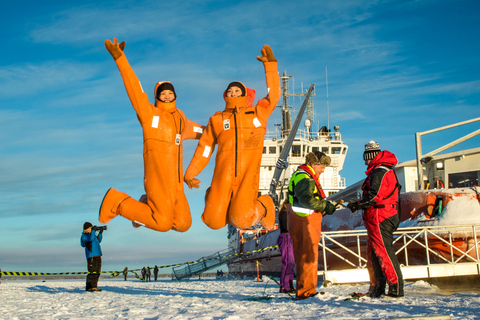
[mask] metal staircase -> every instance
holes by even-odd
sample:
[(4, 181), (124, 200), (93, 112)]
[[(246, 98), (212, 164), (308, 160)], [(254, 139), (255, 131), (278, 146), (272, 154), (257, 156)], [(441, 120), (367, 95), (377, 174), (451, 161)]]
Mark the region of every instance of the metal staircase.
[(199, 260), (187, 263), (181, 266), (176, 267), (172, 268), (176, 280), (188, 279), (193, 276), (201, 274), (210, 269), (217, 267), (234, 260), (238, 258), (237, 250), (231, 249), (224, 249), (226, 250), (219, 251), (209, 256), (200, 258)]

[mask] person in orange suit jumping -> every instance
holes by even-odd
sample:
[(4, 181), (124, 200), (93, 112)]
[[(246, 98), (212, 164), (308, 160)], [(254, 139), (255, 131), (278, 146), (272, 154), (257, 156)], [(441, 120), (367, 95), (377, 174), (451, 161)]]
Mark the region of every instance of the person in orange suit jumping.
[(266, 97), (258, 101), (257, 105), (252, 106), (255, 98), (255, 91), (238, 82), (231, 82), (224, 94), (226, 105), (225, 110), (214, 114), (210, 119), (185, 174), (184, 180), (190, 188), (198, 188), (200, 181), (195, 178), (205, 167), (209, 161), (216, 144), (218, 144), (215, 167), (211, 185), (205, 196), (205, 208), (201, 218), (207, 226), (213, 229), (219, 229), (230, 223), (234, 226), (242, 229), (250, 227), (260, 222), (267, 229), (273, 228), (275, 221), (275, 205), (271, 197), (267, 195), (258, 196), (260, 166), (267, 121), (275, 107), (280, 97), (280, 81), (277, 69), (277, 62), (270, 47), (266, 44), (261, 50), (262, 55), (256, 58), (264, 64), (268, 93)]
[(203, 127), (187, 119), (181, 110), (177, 108), (175, 103), (176, 97), (173, 85), (169, 82), (158, 82), (155, 87), (155, 105), (151, 104), (138, 79), (132, 69), (124, 53), (125, 42), (119, 43), (115, 37), (113, 44), (109, 39), (105, 40), (105, 46), (116, 62), (123, 80), (129, 97), (143, 130), (144, 150), (144, 185), (146, 193), (146, 200), (138, 201), (132, 198), (127, 194), (112, 188), (107, 191), (100, 207), (99, 214), (99, 223), (106, 223), (118, 215), (120, 215), (133, 222), (134, 226), (142, 225), (151, 229), (164, 232), (172, 229), (181, 232), (187, 231), (190, 227), (192, 222), (190, 209), (184, 193), (182, 158), (183, 151), (182, 142), (186, 139), (199, 139), (203, 131)]

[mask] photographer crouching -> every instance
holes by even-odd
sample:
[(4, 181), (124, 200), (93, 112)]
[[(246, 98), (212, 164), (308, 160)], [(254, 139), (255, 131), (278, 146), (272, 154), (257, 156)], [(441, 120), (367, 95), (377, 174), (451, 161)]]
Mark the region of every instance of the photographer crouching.
[[(88, 273), (86, 279), (86, 291), (90, 291), (93, 292), (102, 290), (97, 287), (98, 280), (101, 274), (102, 254), (100, 243), (103, 237), (102, 232), (108, 228), (105, 226), (99, 226), (101, 227), (94, 226), (89, 222), (85, 222), (83, 228), (83, 232), (81, 238), (81, 246), (85, 248), (86, 260), (87, 258)], [(95, 233), (98, 231), (98, 234)]]

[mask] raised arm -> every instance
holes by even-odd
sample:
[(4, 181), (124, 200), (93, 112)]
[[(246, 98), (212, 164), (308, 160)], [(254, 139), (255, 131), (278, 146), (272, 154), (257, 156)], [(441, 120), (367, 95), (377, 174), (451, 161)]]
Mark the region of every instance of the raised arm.
[(263, 62), (265, 70), (265, 74), (267, 87), (267, 96), (259, 101), (258, 105), (266, 109), (267, 117), (272, 113), (276, 106), (281, 95), (280, 80), (278, 73), (277, 66), (277, 61), (270, 46), (266, 45), (261, 49), (261, 56), (257, 56), (257, 60)]
[(148, 96), (144, 92), (139, 80), (133, 71), (124, 53), (125, 43), (124, 41), (119, 44), (117, 39), (115, 37), (113, 44), (108, 38), (105, 42), (105, 46), (114, 59), (121, 74), (127, 93), (132, 104), (137, 113), (141, 116), (143, 109), (149, 106)]

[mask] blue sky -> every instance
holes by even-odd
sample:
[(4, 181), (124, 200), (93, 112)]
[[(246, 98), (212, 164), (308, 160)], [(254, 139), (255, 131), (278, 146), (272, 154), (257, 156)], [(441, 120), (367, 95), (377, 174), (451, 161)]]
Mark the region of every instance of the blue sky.
[[(104, 47), (104, 40), (116, 38), (126, 42), (125, 54), (150, 97), (156, 81), (169, 80), (175, 85), (178, 107), (192, 120), (205, 125), (210, 116), (224, 108), (222, 94), (229, 82), (238, 80), (257, 90), (257, 99), (266, 95), (263, 65), (255, 59), (264, 44), (269, 44), (278, 60), (279, 72), (294, 76), (295, 93), (315, 82), (316, 126), (326, 125), (325, 67), (328, 71), (330, 127), (337, 125), (350, 148), (342, 175), (350, 185), (364, 178), (363, 145), (373, 138), (403, 161), (415, 159), (414, 133), (474, 118), (480, 117), (480, 43), (478, 39), (480, 3), (476, 0), (384, 1), (219, 1), (18, 1), (2, 4), (0, 15), (2, 47), (0, 58), (0, 266), (4, 271), (63, 272), (85, 270), (85, 256), (79, 243), (83, 222), (98, 223), (98, 208), (107, 189), (113, 187), (139, 198), (143, 191), (142, 132), (115, 63)], [(104, 253), (103, 271), (191, 261), (227, 247), (226, 229), (210, 230), (200, 220), (205, 189), (210, 185), (213, 162), (200, 175), (201, 189), (186, 191), (193, 217), (193, 227), (185, 233), (161, 233), (143, 228), (133, 229), (129, 221), (120, 217), (109, 223), (102, 246)], [(424, 151), (428, 152), (477, 129), (479, 124), (475, 123), (446, 133), (427, 136), (423, 139)], [(184, 142), (186, 167), (196, 146), (196, 140)], [(480, 138), (476, 137), (461, 145), (465, 148), (480, 147)], [(281, 122), (278, 112), (269, 119), (269, 126)]]

